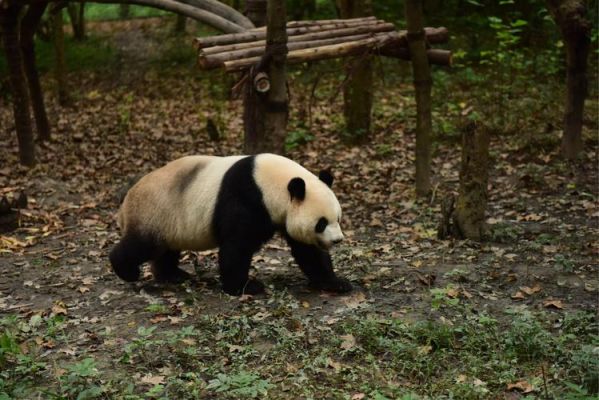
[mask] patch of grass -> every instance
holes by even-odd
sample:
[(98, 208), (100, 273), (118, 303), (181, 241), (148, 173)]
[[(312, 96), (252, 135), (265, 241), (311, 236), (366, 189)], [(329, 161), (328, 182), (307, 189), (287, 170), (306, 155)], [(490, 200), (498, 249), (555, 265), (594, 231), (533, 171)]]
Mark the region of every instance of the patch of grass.
[[(85, 16), (86, 20), (91, 21), (114, 20), (120, 19), (120, 5), (116, 4), (100, 4), (86, 3), (85, 8)], [(129, 15), (128, 19), (137, 18), (157, 17), (158, 16), (173, 15), (165, 11), (149, 7), (130, 5), (129, 8)]]
[[(117, 54), (114, 48), (109, 45), (109, 41), (102, 37), (90, 36), (85, 41), (76, 41), (67, 36), (65, 39), (65, 57), (68, 71), (91, 70), (103, 70), (111, 68), (117, 63)], [(42, 40), (36, 40), (36, 46), (37, 66), (40, 72), (44, 73), (52, 70), (55, 62), (55, 54), (53, 44)], [(3, 53), (0, 53), (0, 75), (8, 73), (6, 61)]]

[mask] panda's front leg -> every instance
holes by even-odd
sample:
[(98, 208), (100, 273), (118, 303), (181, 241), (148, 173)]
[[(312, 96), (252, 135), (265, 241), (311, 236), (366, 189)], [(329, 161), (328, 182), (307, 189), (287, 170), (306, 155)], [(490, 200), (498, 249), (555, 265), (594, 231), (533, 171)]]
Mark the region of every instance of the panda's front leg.
[(317, 289), (340, 293), (345, 293), (352, 290), (352, 285), (347, 279), (339, 278), (335, 273), (333, 269), (331, 257), (329, 253), (315, 246), (302, 243), (293, 239), (287, 233), (285, 237), (291, 248), (292, 255), (303, 272), (309, 280), (311, 286)]
[(237, 243), (233, 242), (234, 243), (221, 245), (219, 251), (219, 266), (220, 278), (223, 290), (230, 295), (236, 296), (246, 294), (254, 295), (264, 292), (264, 286), (260, 281), (253, 279), (249, 279), (249, 271), (251, 264), (252, 257), (254, 253), (253, 249), (241, 247)]

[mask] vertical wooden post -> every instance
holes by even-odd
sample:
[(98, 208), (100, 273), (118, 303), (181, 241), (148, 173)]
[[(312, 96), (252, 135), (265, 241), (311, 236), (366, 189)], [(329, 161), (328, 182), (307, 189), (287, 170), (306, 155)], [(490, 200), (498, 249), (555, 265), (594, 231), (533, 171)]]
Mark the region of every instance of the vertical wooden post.
[(20, 41), (23, 57), (23, 65), (29, 87), (29, 92), (37, 129), (37, 136), (39, 140), (50, 140), (50, 127), (47, 116), (44, 102), (43, 93), (40, 84), (39, 76), (36, 64), (35, 54), (34, 35), (43, 14), (47, 6), (47, 3), (35, 3), (30, 5), (21, 23), (21, 34)]
[(567, 87), (562, 144), (562, 154), (569, 159), (576, 159), (583, 148), (582, 133), (584, 102), (587, 95), (587, 61), (590, 49), (590, 39), (591, 25), (587, 17), (587, 7), (584, 0), (547, 0), (548, 7), (561, 32), (565, 44), (567, 57)]
[[(267, 33), (265, 53), (258, 66), (252, 69), (246, 85), (244, 97), (244, 152), (251, 154), (265, 152), (284, 153), (284, 148), (288, 115), (288, 102), (286, 80), (286, 56), (287, 52), (286, 13), (285, 0), (269, 0), (267, 7)], [(257, 73), (265, 73), (270, 82), (270, 89), (265, 93), (259, 93), (254, 87), (254, 78)]]
[[(372, 62), (373, 56), (370, 54), (365, 54), (352, 59), (348, 66), (348, 83), (343, 87), (344, 97), (344, 105), (345, 129), (342, 138), (346, 143), (355, 144), (363, 142), (368, 138), (370, 131), (371, 118), (373, 99), (373, 81)], [(342, 18), (352, 18), (372, 16), (372, 0), (337, 0), (337, 4)]]
[(458, 232), (461, 237), (478, 241), (482, 239), (485, 232), (485, 214), (488, 196), (487, 192), (488, 174), (488, 164), (489, 136), (487, 128), (473, 122), (464, 127), (462, 139), (462, 155), (459, 192), (453, 216), (454, 225), (458, 228)]
[(287, 41), (286, 23), (287, 25), (286, 0), (269, 0), (267, 10), (267, 34), (265, 54), (271, 54), (272, 58), (268, 64), (268, 74), (271, 86), (266, 96), (265, 134), (266, 138), (269, 143), (268, 147), (270, 151), (280, 154), (285, 153), (285, 141), (287, 134), (288, 108), (287, 83), (286, 76)]
[(431, 186), (430, 179), (432, 118), (431, 113), (431, 90), (432, 84), (429, 64), (426, 52), (422, 5), (422, 0), (405, 0), (405, 11), (408, 33), (407, 34), (414, 80), (417, 111), (416, 138), (416, 172), (415, 179), (417, 196), (425, 196), (430, 192)]
[(22, 6), (20, 5), (10, 4), (0, 10), (0, 18), (1, 36), (3, 41), (4, 49), (9, 71), (9, 80), (13, 98), (13, 109), (18, 140), (20, 161), (23, 165), (32, 166), (35, 164), (35, 148), (31, 122), (29, 93), (26, 84), (26, 77), (23, 68), (23, 59), (21, 49), (19, 42), (19, 16)]

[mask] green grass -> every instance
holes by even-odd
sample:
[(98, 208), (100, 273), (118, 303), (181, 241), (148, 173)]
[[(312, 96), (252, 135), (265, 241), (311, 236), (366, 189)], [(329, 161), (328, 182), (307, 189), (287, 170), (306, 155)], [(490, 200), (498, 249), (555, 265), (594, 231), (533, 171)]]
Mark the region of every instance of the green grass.
[[(109, 69), (115, 65), (117, 60), (117, 53), (114, 48), (109, 45), (108, 41), (104, 38), (93, 36), (89, 36), (85, 41), (75, 41), (69, 35), (65, 39), (65, 57), (68, 71), (95, 70)], [(42, 74), (52, 70), (55, 60), (55, 54), (53, 44), (42, 40), (36, 40), (36, 52), (38, 69)], [(3, 53), (0, 53), (0, 76), (7, 73), (7, 67), (6, 60)]]
[[(114, 352), (89, 353), (60, 363), (63, 373), (57, 377), (54, 363), (46, 357), (36, 343), (51, 342), (60, 347), (72, 341), (62, 323), (51, 318), (34, 317), (30, 319), (14, 316), (0, 320), (0, 399), (35, 397), (41, 387), (47, 396), (59, 398), (100, 398), (125, 397), (130, 399), (163, 398), (279, 398), (291, 388), (298, 397), (317, 398), (324, 392), (331, 398), (348, 398), (354, 393), (363, 392), (370, 398), (387, 399), (457, 398), (466, 400), (503, 397), (508, 384), (524, 380), (535, 388), (527, 399), (542, 398), (577, 399), (590, 398), (597, 393), (599, 366), (596, 351), (599, 341), (596, 317), (589, 313), (572, 313), (557, 321), (555, 315), (509, 310), (500, 321), (485, 313), (474, 314), (458, 306), (454, 309), (462, 314), (451, 323), (421, 319), (413, 323), (381, 315), (355, 316), (325, 328), (309, 318), (299, 319), (284, 303), (274, 304), (267, 319), (259, 315), (205, 315), (191, 325), (177, 328), (139, 327), (136, 334)], [(150, 376), (167, 364), (169, 371), (160, 382), (145, 384), (130, 379), (131, 375)], [(105, 333), (104, 340), (111, 341), (124, 335)], [(350, 346), (342, 346), (347, 337), (352, 337)]]
[[(85, 16), (87, 21), (94, 21), (115, 20), (120, 19), (120, 5), (116, 4), (88, 4), (85, 5)], [(129, 18), (139, 18), (154, 17), (168, 15), (173, 15), (165, 11), (153, 8), (133, 5), (131, 5), (129, 11)]]

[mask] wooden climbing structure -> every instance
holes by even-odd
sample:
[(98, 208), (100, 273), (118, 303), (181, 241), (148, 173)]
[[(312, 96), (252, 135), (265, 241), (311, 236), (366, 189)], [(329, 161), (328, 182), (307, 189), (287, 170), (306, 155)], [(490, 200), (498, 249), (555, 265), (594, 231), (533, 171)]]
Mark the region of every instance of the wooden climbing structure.
[[(394, 25), (374, 17), (365, 18), (325, 20), (315, 21), (291, 21), (287, 23), (287, 63), (291, 64), (371, 53), (410, 61), (410, 56), (406, 31), (396, 31)], [(243, 71), (258, 63), (264, 54), (266, 43), (266, 26), (247, 30), (243, 32), (196, 39), (195, 44), (198, 50), (198, 66), (204, 70), (221, 68), (228, 72)], [(430, 64), (451, 65), (451, 54), (449, 50), (432, 48), (431, 45), (447, 43), (449, 37), (447, 28), (441, 27), (437, 28), (425, 28), (425, 36), (429, 47), (427, 53)]]

